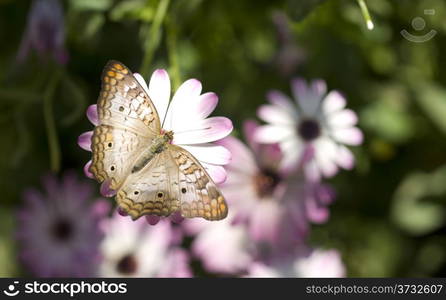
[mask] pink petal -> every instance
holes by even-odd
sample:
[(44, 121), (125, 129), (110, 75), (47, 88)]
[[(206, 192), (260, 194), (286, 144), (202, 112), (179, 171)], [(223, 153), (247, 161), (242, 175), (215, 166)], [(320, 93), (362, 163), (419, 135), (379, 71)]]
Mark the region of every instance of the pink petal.
[(361, 131), (357, 128), (355, 127), (350, 127), (352, 128), (339, 129), (333, 130), (332, 134), (337, 141), (348, 145), (360, 145), (363, 141), (363, 135)]
[(255, 140), (260, 143), (275, 143), (280, 142), (292, 137), (294, 133), (291, 127), (287, 126), (277, 125), (264, 125), (259, 127), (257, 131), (255, 132), (254, 137)]
[(355, 161), (355, 159), (351, 151), (346, 147), (342, 145), (339, 145), (339, 146), (336, 158), (336, 163), (341, 167), (345, 169), (350, 170), (354, 167)]
[(128, 214), (123, 208), (119, 207), (118, 206), (117, 211), (119, 215), (124, 217), (128, 216)]
[(326, 115), (328, 115), (332, 113), (340, 110), (344, 108), (346, 104), (346, 102), (345, 98), (342, 94), (337, 91), (331, 91), (325, 98), (322, 103), (322, 108)]
[(145, 217), (145, 218), (148, 224), (154, 226), (152, 225), (156, 225), (159, 222), (161, 218), (158, 216), (152, 215), (148, 215), (146, 216)]
[(272, 200), (266, 200), (261, 202), (255, 207), (253, 209), (250, 221), (249, 231), (252, 239), (257, 242), (267, 242), (274, 243), (279, 238), (280, 234), (280, 228), (281, 219), (283, 216), (283, 211), (278, 203)]
[(92, 124), (96, 126), (99, 124), (99, 118), (97, 110), (97, 105), (95, 104), (91, 104), (87, 109), (87, 114), (86, 112), (87, 117)]
[(320, 205), (313, 199), (310, 200), (305, 202), (306, 204), (306, 211), (308, 219), (312, 222), (318, 224), (322, 224), (326, 222), (328, 220), (330, 213), (327, 207)]
[(148, 93), (155, 106), (161, 121), (162, 122), (166, 114), (168, 107), (170, 98), (171, 88), (169, 76), (166, 70), (162, 69), (157, 69), (159, 70), (154, 71), (151, 77), (149, 84)]
[(174, 212), (170, 217), (171, 221), (174, 223), (179, 224), (183, 222), (184, 221), (184, 217), (181, 214), (181, 212), (177, 211), (178, 212)]
[(185, 128), (181, 128), (181, 131), (175, 131), (173, 143), (181, 145), (182, 144), (198, 144), (212, 142), (223, 138), (230, 134), (233, 128), (232, 121), (225, 117), (213, 117), (203, 120), (197, 120), (197, 122), (190, 124)]
[(279, 91), (273, 90), (274, 91), (270, 91), (267, 95), (267, 97), (270, 103), (277, 106), (282, 108), (284, 111), (288, 111), (293, 117), (297, 117), (297, 112), (296, 107), (293, 103), (289, 98), (289, 97)]
[(191, 120), (184, 114), (184, 110), (190, 105), (190, 101), (196, 97), (200, 95), (202, 88), (201, 82), (196, 79), (189, 79), (182, 84), (178, 89), (174, 95), (170, 104), (163, 127), (167, 130), (174, 130), (176, 125), (188, 124), (186, 123)]
[(199, 118), (203, 119), (209, 116), (214, 110), (218, 103), (218, 97), (215, 93), (211, 92), (208, 92), (203, 94), (196, 98), (197, 100), (196, 99), (197, 104), (195, 105), (194, 106), (194, 113), (197, 118)]
[(291, 125), (291, 126), (296, 123), (289, 111), (286, 111), (282, 108), (274, 105), (264, 105), (260, 106), (257, 112), (258, 117), (264, 121), (270, 123), (280, 125)]
[(249, 146), (253, 151), (254, 153), (258, 153), (259, 143), (254, 139), (255, 133), (260, 126), (256, 121), (252, 120), (246, 120), (243, 124), (243, 131), (245, 138), (247, 141)]
[(116, 191), (110, 188), (111, 181), (112, 180), (108, 179), (101, 184), (100, 189), (100, 193), (105, 197), (111, 197), (115, 195), (116, 195)]
[(216, 184), (220, 184), (226, 181), (227, 175), (226, 170), (221, 166), (214, 165), (205, 163), (202, 163), (203, 166), (207, 171), (209, 175), (213, 180)]
[(89, 170), (92, 163), (92, 160), (89, 160), (85, 165), (83, 169), (84, 173), (86, 177), (94, 179), (95, 178), (93, 174)]
[(244, 173), (249, 173), (253, 174), (257, 171), (257, 167), (256, 163), (255, 158), (249, 149), (239, 140), (231, 136), (229, 136), (215, 143), (222, 146), (226, 148), (231, 154), (231, 161), (227, 167), (231, 169), (235, 169), (243, 172)]
[(89, 131), (82, 134), (78, 137), (78, 145), (83, 149), (91, 152), (91, 140), (93, 133), (93, 131)]
[(205, 144), (201, 144), (189, 146), (185, 145), (181, 146), (189, 152), (196, 158), (200, 161), (216, 165), (225, 165), (229, 163), (231, 159), (231, 152), (227, 149), (225, 147), (209, 143)]
[(329, 126), (339, 128), (344, 128), (351, 127), (357, 124), (358, 120), (356, 113), (349, 109), (346, 109), (335, 112), (328, 116), (328, 122)]

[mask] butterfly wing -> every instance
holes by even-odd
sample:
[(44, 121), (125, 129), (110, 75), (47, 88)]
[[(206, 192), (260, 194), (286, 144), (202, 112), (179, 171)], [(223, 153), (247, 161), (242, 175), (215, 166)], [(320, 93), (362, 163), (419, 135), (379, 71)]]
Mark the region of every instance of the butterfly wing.
[(200, 164), (191, 154), (182, 148), (175, 145), (167, 144), (165, 150), (153, 158), (141, 171), (131, 174), (118, 192), (116, 198), (119, 206), (135, 219), (143, 215), (167, 216), (176, 211), (181, 211), (182, 216), (187, 218), (202, 217), (208, 220), (220, 220), (227, 216), (228, 208), (223, 196), (204, 168)]
[(137, 172), (130, 174), (116, 195), (116, 199), (119, 206), (131, 216), (134, 220), (144, 215), (148, 215), (167, 216), (180, 209), (180, 202), (178, 199), (178, 173), (175, 169), (177, 168), (174, 162), (165, 150), (152, 158), (143, 169)]
[(95, 128), (92, 140), (92, 163), (90, 170), (99, 181), (110, 180), (112, 189), (118, 189), (130, 173), (134, 162), (140, 153), (149, 146), (151, 142), (161, 131), (161, 126), (158, 114), (150, 98), (127, 67), (117, 61), (110, 61), (104, 69), (102, 76), (102, 87), (98, 101), (98, 107), (99, 125)]
[(207, 172), (194, 156), (184, 149), (175, 145), (169, 144), (166, 149), (177, 166), (178, 174), (178, 187), (176, 187), (178, 192), (181, 206), (181, 213), (183, 217), (191, 218), (196, 217), (202, 217), (208, 220), (220, 220), (225, 218), (228, 212), (228, 208), (225, 200), (219, 189)]

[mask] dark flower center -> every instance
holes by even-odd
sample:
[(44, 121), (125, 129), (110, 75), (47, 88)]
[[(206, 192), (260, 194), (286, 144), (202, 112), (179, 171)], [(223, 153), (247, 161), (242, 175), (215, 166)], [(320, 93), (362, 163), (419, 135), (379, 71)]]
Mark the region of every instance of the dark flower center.
[(321, 132), (319, 123), (315, 120), (311, 119), (303, 119), (298, 126), (298, 132), (304, 141), (311, 141), (315, 139), (319, 136)]
[(129, 254), (121, 258), (117, 265), (117, 271), (122, 274), (132, 274), (136, 272), (137, 268), (137, 263), (133, 255)]
[(275, 172), (269, 169), (263, 169), (265, 170), (261, 170), (258, 174), (254, 176), (254, 182), (257, 194), (260, 198), (267, 197), (265, 196), (270, 196), (273, 194), (274, 190), (280, 181), (281, 179), (279, 175)]
[(73, 226), (70, 221), (64, 220), (57, 220), (53, 225), (51, 231), (52, 229), (52, 234), (53, 236), (57, 241), (64, 242), (68, 240), (72, 237), (73, 233)]

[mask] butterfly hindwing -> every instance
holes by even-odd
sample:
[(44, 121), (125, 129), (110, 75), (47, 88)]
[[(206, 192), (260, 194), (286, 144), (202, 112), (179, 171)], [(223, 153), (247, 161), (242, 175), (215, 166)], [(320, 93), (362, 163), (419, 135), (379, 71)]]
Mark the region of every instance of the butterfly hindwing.
[(128, 176), (126, 181), (118, 192), (116, 198), (118, 205), (132, 217), (132, 219), (136, 219), (144, 215), (148, 215), (167, 216), (180, 209), (180, 203), (178, 199), (178, 184), (176, 166), (166, 151), (164, 151), (158, 154), (141, 170)]
[(226, 217), (228, 212), (228, 208), (225, 200), (219, 189), (204, 168), (193, 155), (184, 149), (175, 145), (169, 144), (166, 151), (169, 151), (170, 155), (176, 164), (178, 172), (178, 192), (181, 205), (181, 212), (182, 216), (187, 218), (200, 217), (210, 220), (220, 220)]

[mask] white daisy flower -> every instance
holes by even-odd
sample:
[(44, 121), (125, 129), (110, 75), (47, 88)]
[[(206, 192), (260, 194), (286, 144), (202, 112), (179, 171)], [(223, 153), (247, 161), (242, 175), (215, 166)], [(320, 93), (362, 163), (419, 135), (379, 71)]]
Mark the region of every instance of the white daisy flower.
[(363, 133), (355, 126), (358, 120), (355, 112), (345, 108), (346, 100), (337, 90), (326, 94), (326, 83), (321, 80), (315, 80), (309, 86), (303, 79), (293, 79), (292, 84), (292, 90), (296, 103), (292, 101), (285, 95), (278, 91), (273, 91), (268, 94), (270, 104), (261, 106), (258, 111), (258, 116), (268, 124), (261, 127), (256, 133), (254, 138), (260, 143), (279, 143), (284, 155), (282, 167), (288, 169), (296, 168), (303, 155), (310, 148), (314, 156), (304, 165), (306, 176), (311, 180), (319, 180), (321, 176), (330, 177), (336, 174), (339, 167), (350, 170), (354, 165), (354, 155), (345, 145), (358, 145), (362, 143)]

